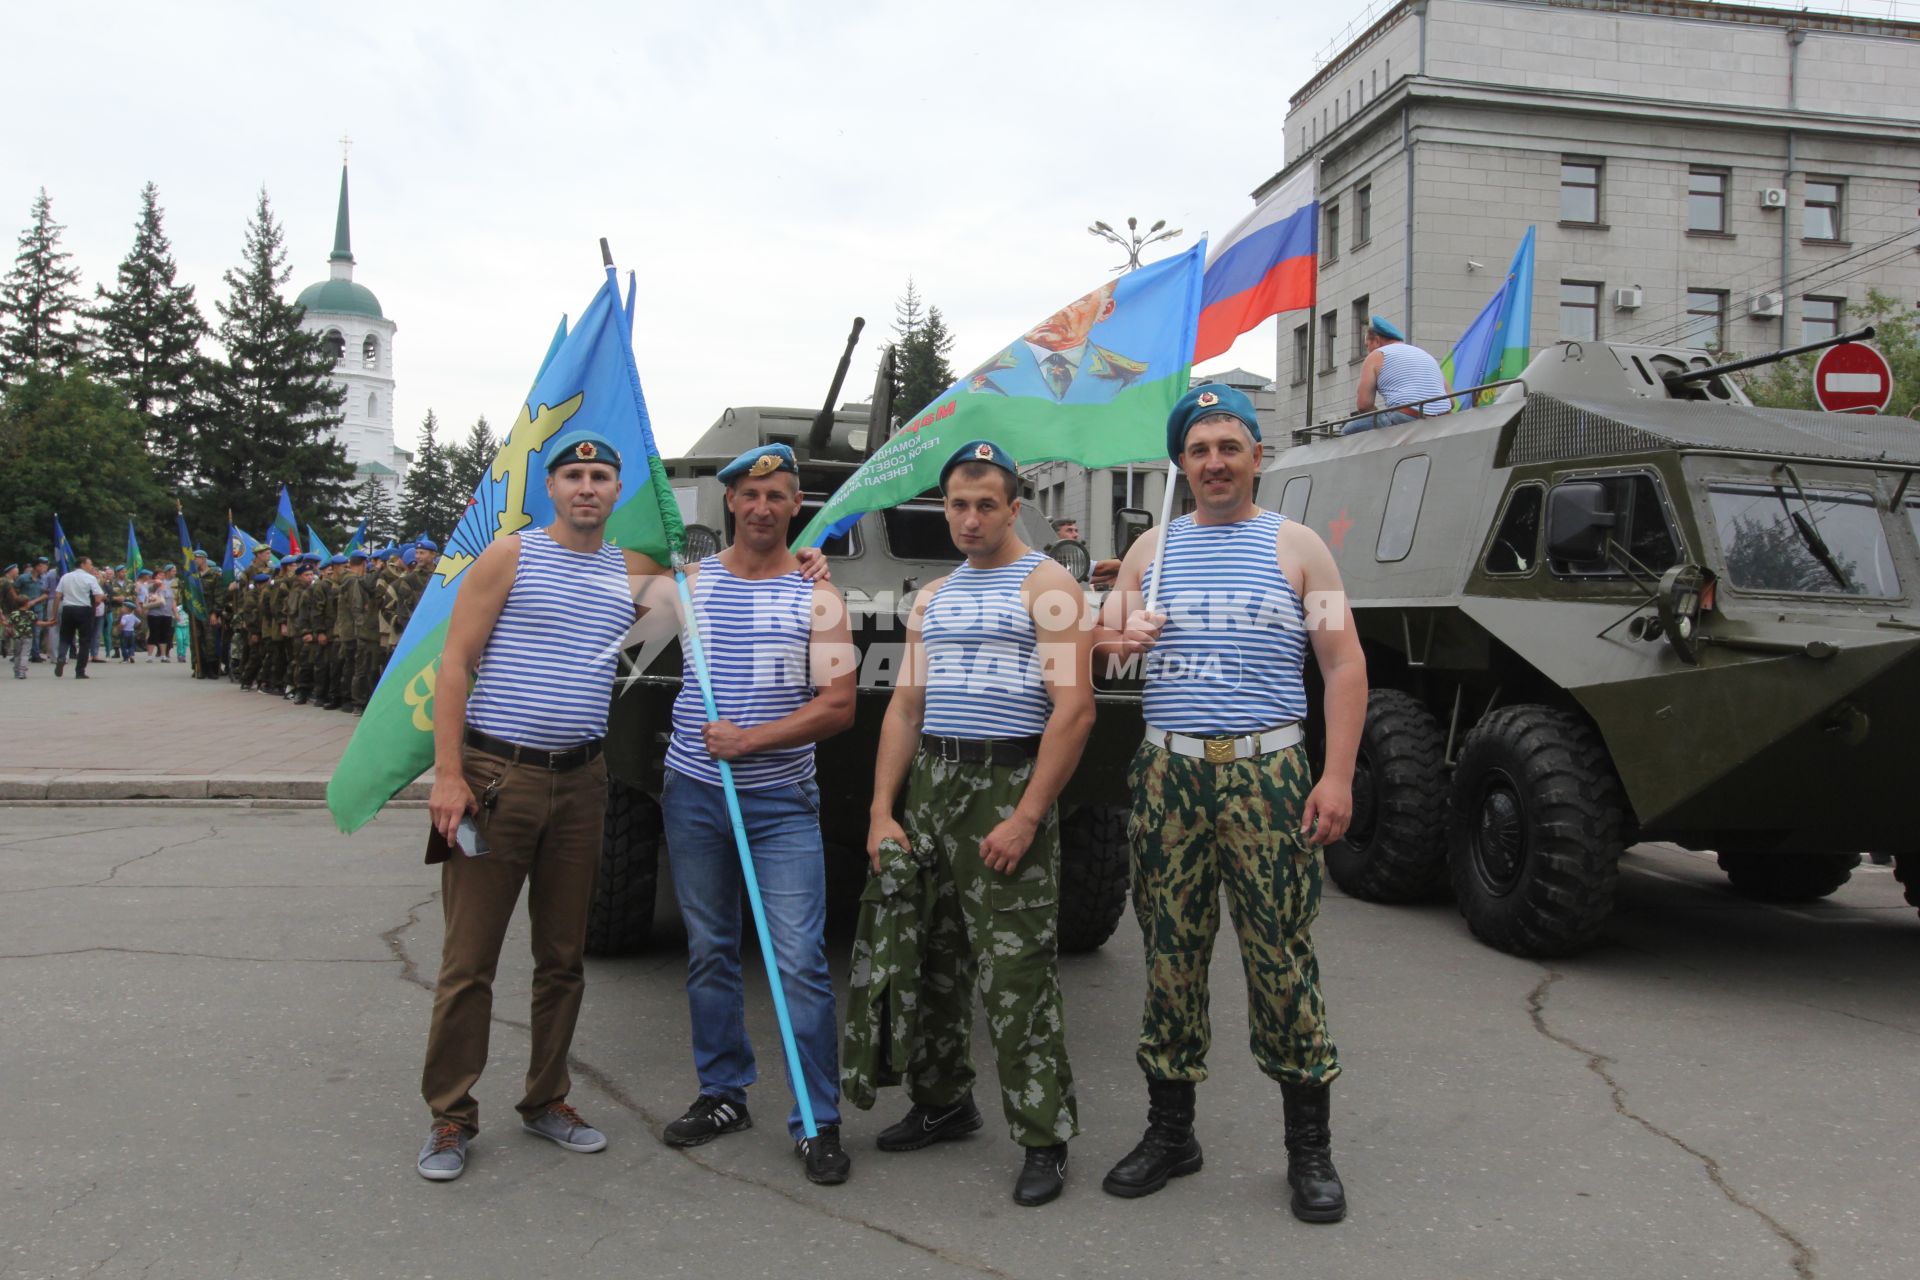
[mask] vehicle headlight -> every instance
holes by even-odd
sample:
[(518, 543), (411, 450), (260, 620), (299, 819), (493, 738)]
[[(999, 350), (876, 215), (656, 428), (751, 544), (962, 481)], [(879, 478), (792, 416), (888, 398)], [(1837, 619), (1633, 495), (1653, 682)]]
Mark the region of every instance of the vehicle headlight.
[(1092, 562), (1089, 552), (1081, 542), (1070, 540), (1061, 540), (1053, 543), (1046, 549), (1048, 554), (1069, 571), (1077, 581), (1086, 582)]
[(705, 525), (690, 524), (685, 527), (685, 557), (688, 562), (696, 562), (719, 552), (723, 548), (719, 533)]

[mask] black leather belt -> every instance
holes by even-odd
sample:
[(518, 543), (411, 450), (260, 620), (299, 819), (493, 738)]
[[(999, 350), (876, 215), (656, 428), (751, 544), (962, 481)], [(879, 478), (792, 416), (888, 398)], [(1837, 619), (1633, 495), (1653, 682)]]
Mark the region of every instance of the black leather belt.
[(484, 752), (505, 758), (511, 763), (555, 771), (569, 770), (587, 764), (602, 754), (604, 739), (594, 739), (570, 748), (558, 750), (544, 750), (523, 746), (468, 726), (464, 738), (466, 744)]
[(1004, 739), (966, 739), (923, 733), (920, 747), (922, 751), (949, 763), (967, 763), (1020, 764), (1036, 756), (1041, 742), (1041, 735)]

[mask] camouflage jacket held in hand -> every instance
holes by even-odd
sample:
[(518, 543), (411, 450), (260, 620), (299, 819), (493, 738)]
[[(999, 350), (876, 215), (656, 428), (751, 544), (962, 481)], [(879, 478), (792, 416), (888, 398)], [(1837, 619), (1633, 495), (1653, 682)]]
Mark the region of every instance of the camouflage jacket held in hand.
[(860, 914), (852, 953), (841, 1061), (842, 1097), (863, 1110), (872, 1108), (879, 1088), (899, 1084), (905, 1077), (917, 1034), (921, 965), (926, 926), (936, 887), (931, 870), (935, 850), (931, 839), (921, 835), (912, 854), (890, 839), (881, 846), (881, 870), (870, 877), (861, 896)]

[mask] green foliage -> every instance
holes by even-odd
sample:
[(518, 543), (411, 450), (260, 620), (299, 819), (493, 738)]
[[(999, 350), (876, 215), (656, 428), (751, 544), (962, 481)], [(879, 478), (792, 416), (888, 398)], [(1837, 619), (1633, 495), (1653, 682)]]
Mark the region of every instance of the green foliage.
[(467, 492), (454, 493), (454, 468), (461, 452), (458, 446), (442, 446), (437, 439), (437, 415), (430, 409), (422, 423), (420, 439), (415, 458), (405, 477), (399, 504), (398, 518), (403, 535), (411, 537), (423, 529), (442, 541), (464, 510)]
[(331, 434), (338, 425), (346, 391), (329, 381), (334, 365), (322, 335), (300, 330), (303, 309), (282, 296), (290, 276), (281, 233), (263, 188), (248, 227), (241, 264), (224, 275), (230, 297), (216, 306), (221, 319), (217, 334), (225, 358), (211, 366), (208, 414), (196, 436), (196, 493), (186, 499), (193, 527), (223, 523), (230, 504), (235, 522), (251, 532), (271, 523), (280, 484), (287, 484), (305, 518), (328, 527), (340, 526), (349, 507), (354, 469)]
[[(465, 504), (491, 465), (501, 443), (493, 434), (486, 418), (483, 414), (473, 424), (465, 441), (451, 453), (450, 484), (451, 494), (460, 500), (460, 509), (454, 513), (454, 523), (464, 511)], [(451, 522), (444, 531), (451, 532)]]
[(387, 543), (395, 540), (399, 531), (398, 509), (388, 489), (376, 477), (369, 475), (361, 481), (354, 494), (354, 504), (350, 520), (340, 540), (341, 547), (361, 520), (366, 521), (368, 541), (375, 543)]
[(89, 315), (95, 327), (91, 365), (96, 374), (119, 385), (132, 409), (143, 419), (145, 440), (161, 485), (170, 491), (180, 492), (192, 483), (198, 470), (194, 425), (197, 397), (209, 371), (198, 345), (208, 330), (191, 285), (179, 283), (154, 184), (143, 187), (133, 245), (120, 264), (114, 289), (97, 288), (97, 303)]
[(65, 228), (52, 220), (50, 200), (43, 187), (32, 204), (32, 224), (21, 234), (14, 267), (0, 284), (0, 380), (13, 381), (34, 370), (63, 370), (80, 359), (82, 335), (75, 322), (81, 311), (78, 269), (67, 264), (71, 255), (60, 248), (60, 234)]
[[(1913, 417), (1920, 400), (1920, 325), (1914, 313), (1895, 298), (1871, 289), (1864, 304), (1848, 304), (1842, 322), (1843, 328), (1854, 328), (1863, 323), (1873, 323), (1877, 332), (1871, 343), (1887, 358), (1894, 377), (1893, 395), (1885, 414)], [(1778, 408), (1818, 410), (1813, 390), (1812, 370), (1821, 353), (1811, 353), (1752, 370), (1746, 377), (1745, 389), (1756, 404)]]
[(114, 386), (77, 369), (61, 372), (33, 370), (8, 387), (0, 404), (0, 555), (8, 560), (51, 553), (53, 521), (56, 511), (76, 553), (91, 554), (99, 564), (117, 564), (124, 558), (128, 515), (136, 516), (140, 543), (152, 564), (178, 560), (171, 503), (155, 481), (142, 441), (141, 421)]
[(897, 336), (893, 399), (896, 420), (904, 420), (926, 408), (956, 381), (947, 359), (954, 341), (937, 306), (924, 305), (910, 277), (905, 293), (896, 305), (895, 332)]

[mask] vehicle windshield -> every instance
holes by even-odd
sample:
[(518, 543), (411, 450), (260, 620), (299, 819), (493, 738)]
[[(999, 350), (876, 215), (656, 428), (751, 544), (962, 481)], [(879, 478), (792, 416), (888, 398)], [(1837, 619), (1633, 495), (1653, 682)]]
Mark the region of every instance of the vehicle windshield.
[(1804, 498), (1791, 484), (1711, 484), (1710, 501), (1726, 559), (1726, 569), (1735, 588), (1757, 591), (1896, 597), (1901, 593), (1884, 528), (1872, 495), (1864, 492), (1804, 489)]
[[(859, 525), (856, 523), (840, 536), (829, 538), (822, 544), (823, 554), (830, 558), (844, 558), (858, 556), (861, 550)], [(818, 514), (827, 499), (823, 496), (804, 495), (798, 516), (792, 523), (792, 532), (796, 535)]]
[(889, 550), (895, 558), (903, 560), (957, 563), (964, 558), (954, 545), (941, 502), (937, 500), (919, 499), (885, 510), (883, 520)]

